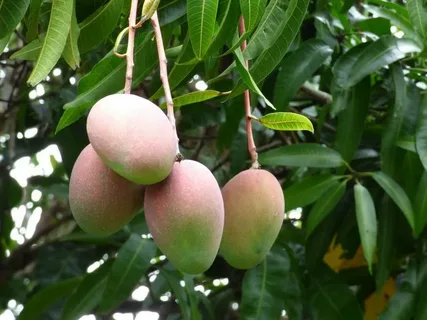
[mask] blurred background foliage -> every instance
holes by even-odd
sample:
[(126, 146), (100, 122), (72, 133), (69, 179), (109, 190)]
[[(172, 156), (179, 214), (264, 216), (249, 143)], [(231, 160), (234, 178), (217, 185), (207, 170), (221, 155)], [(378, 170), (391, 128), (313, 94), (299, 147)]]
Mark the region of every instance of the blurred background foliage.
[[(243, 91), (249, 83), (255, 117), (272, 112), (258, 90), (280, 111), (290, 111), (309, 117), (316, 132), (275, 132), (254, 122), (254, 132), (262, 166), (275, 174), (282, 184), (286, 201), (285, 221), (274, 247), (260, 266), (247, 271), (233, 269), (219, 256), (207, 273), (192, 277), (178, 272), (152, 243), (142, 212), (120, 232), (105, 239), (83, 233), (73, 220), (68, 207), (68, 180), (75, 159), (88, 142), (85, 127), (86, 112), (100, 97), (123, 90), (125, 62), (112, 54), (115, 38), (126, 25), (131, 0), (75, 0), (73, 5), (63, 0), (2, 0), (0, 8), (0, 319), (270, 319), (427, 319), (427, 233), (427, 109), (426, 88), (427, 4), (421, 0), (310, 0), (162, 0), (158, 11), (166, 47), (182, 153), (187, 158), (196, 159), (210, 168), (221, 186), (249, 165), (244, 124)], [(148, 23), (136, 32), (134, 92), (163, 106), (164, 101), (152, 28)], [(249, 75), (235, 66), (240, 40), (247, 39), (249, 46), (243, 57), (250, 60)], [(245, 17), (247, 33), (239, 39), (236, 25), (241, 14)], [(189, 11), (214, 23), (208, 27), (188, 18)], [(206, 1), (219, 10), (200, 11)], [(207, 40), (199, 44), (200, 34)]]

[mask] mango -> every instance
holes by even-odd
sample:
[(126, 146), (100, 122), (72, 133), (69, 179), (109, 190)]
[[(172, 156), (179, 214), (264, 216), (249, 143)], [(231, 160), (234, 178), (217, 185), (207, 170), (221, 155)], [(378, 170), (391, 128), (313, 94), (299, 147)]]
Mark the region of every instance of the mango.
[(172, 169), (176, 154), (177, 148), (176, 136), (167, 117), (161, 109), (147, 99), (131, 94), (113, 94), (100, 99), (90, 110), (87, 121), (87, 130), (90, 143), (103, 161), (118, 174), (131, 181), (139, 184), (150, 185), (161, 181), (167, 177)]
[(106, 166), (94, 150), (90, 144), (82, 150), (73, 167), (70, 179), (69, 192), (69, 200), (72, 213), (77, 223), (81, 229), (90, 234), (102, 236), (108, 236), (118, 231), (130, 221), (143, 206), (143, 199), (144, 187), (133, 183), (125, 179)]
[(231, 266), (237, 269), (249, 269), (254, 267), (263, 260), (277, 238), (283, 222), (285, 205), (283, 192), (280, 184), (273, 174), (263, 169), (249, 169), (239, 173), (233, 178), (223, 187), (222, 192), (225, 210), (225, 218), (223, 235), (220, 248), (220, 253)]
[(144, 201), (144, 207), (147, 224), (154, 241), (162, 252), (177, 269), (187, 274), (200, 274), (207, 270), (212, 264), (218, 252), (224, 224), (224, 206), (220, 188), (215, 178), (208, 168), (198, 162), (190, 160), (176, 161), (171, 173), (163, 182), (147, 187)]

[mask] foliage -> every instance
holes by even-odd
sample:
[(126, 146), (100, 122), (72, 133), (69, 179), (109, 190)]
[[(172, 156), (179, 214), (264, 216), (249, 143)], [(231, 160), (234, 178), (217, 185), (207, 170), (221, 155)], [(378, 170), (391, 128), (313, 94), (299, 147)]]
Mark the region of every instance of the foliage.
[[(83, 233), (71, 218), (67, 201), (69, 174), (79, 153), (88, 143), (85, 126), (87, 112), (99, 98), (123, 90), (127, 62), (112, 54), (116, 38), (127, 25), (131, 0), (21, 0), (4, 0), (0, 4), (0, 308), (24, 319), (77, 319), (84, 314), (94, 314), (99, 319), (110, 319), (113, 313), (155, 311), (164, 319), (426, 319), (427, 221), (427, 71), (427, 6), (425, 1), (345, 0), (161, 0), (158, 10), (168, 61), (170, 83), (173, 91), (181, 149), (184, 157), (198, 160), (209, 167), (222, 187), (235, 174), (249, 167), (242, 92), (250, 89), (254, 117), (253, 128), (261, 165), (275, 174), (282, 184), (287, 205), (284, 223), (275, 245), (262, 263), (250, 270), (234, 270), (219, 255), (207, 273), (192, 277), (179, 273), (156, 248), (149, 235), (142, 211), (119, 233), (105, 239)], [(136, 33), (133, 91), (165, 108), (152, 27), (147, 21)], [(132, 292), (143, 285), (150, 291), (141, 303), (132, 298)], [(240, 36), (237, 28), (240, 15), (245, 19), (246, 32)], [(56, 145), (61, 156), (44, 158)], [(239, 48), (244, 39), (249, 43), (246, 51)], [(124, 38), (118, 50), (124, 52)], [(139, 13), (144, 2), (139, 0)], [(249, 59), (249, 72), (244, 66)]]

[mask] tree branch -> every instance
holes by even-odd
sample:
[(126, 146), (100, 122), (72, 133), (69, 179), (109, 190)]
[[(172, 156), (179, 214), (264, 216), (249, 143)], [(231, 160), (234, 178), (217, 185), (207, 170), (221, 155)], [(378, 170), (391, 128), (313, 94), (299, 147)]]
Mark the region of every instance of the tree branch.
[(320, 103), (321, 104), (328, 104), (332, 103), (332, 96), (329, 94), (325, 92), (318, 90), (312, 88), (306, 85), (302, 85), (300, 89), (300, 90), (308, 95), (314, 100)]
[(126, 64), (127, 62), (126, 76), (124, 92), (127, 94), (131, 94), (132, 81), (133, 77), (134, 59), (134, 47), (135, 31), (136, 19), (138, 4), (138, 0), (132, 0), (130, 11), (129, 20), (128, 43), (126, 54)]

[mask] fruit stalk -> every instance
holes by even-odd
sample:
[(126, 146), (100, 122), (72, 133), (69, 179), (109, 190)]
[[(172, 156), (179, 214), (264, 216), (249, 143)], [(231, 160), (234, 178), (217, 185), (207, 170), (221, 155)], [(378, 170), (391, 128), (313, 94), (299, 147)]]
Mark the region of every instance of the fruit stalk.
[(165, 96), (167, 108), (167, 115), (171, 124), (176, 137), (177, 145), (177, 155), (180, 155), (179, 144), (179, 139), (176, 130), (176, 122), (174, 114), (174, 106), (170, 87), (168, 78), (167, 61), (166, 55), (164, 47), (160, 25), (158, 18), (157, 11), (151, 16), (151, 22), (154, 30), (156, 41), (160, 70), (160, 77), (163, 85)]
[(134, 62), (134, 44), (136, 24), (137, 9), (138, 5), (138, 0), (132, 0), (129, 18), (128, 42), (126, 54), (126, 61), (127, 65), (126, 74), (125, 86), (124, 90), (125, 94), (130, 94), (132, 85), (133, 74)]
[[(248, 150), (252, 160), (252, 168), (258, 169), (260, 166), (258, 160), (258, 156), (252, 130), (252, 118), (251, 109), (250, 94), (249, 90), (245, 90), (244, 95), (245, 116), (246, 118), (246, 127), (248, 143)], [(244, 19), (241, 15), (239, 23), (239, 32), (241, 36), (246, 32), (245, 28)], [(246, 40), (242, 42), (241, 47), (243, 53), (246, 48), (247, 44)], [(245, 60), (245, 65), (246, 69), (249, 69), (249, 64), (247, 60)]]

